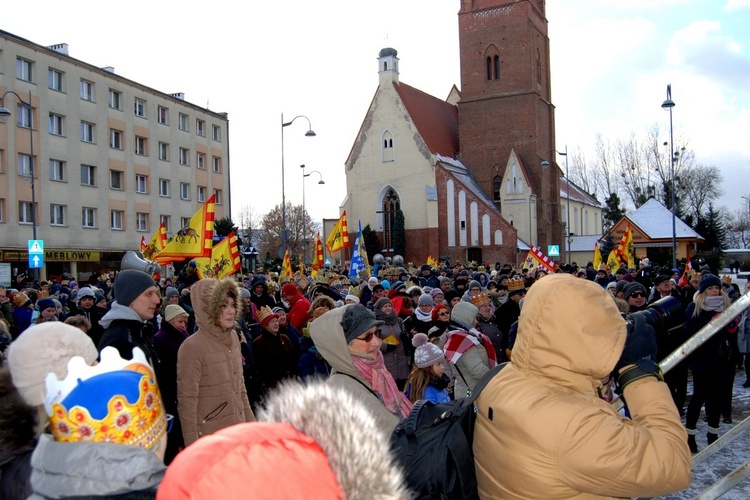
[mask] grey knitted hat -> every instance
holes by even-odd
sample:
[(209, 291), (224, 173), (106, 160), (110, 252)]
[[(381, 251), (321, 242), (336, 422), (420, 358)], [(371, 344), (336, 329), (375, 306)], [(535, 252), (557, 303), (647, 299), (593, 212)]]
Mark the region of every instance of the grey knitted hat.
[(418, 301), (418, 305), (429, 304), (430, 306), (434, 306), (434, 301), (431, 295), (425, 294), (424, 294), (419, 297)]
[(377, 320), (374, 313), (361, 304), (352, 304), (347, 306), (340, 323), (344, 331), (347, 343), (349, 343), (374, 326), (384, 325), (384, 321)]
[(155, 286), (155, 282), (149, 275), (142, 271), (133, 269), (121, 271), (117, 274), (114, 285), (114, 294), (116, 302), (123, 306), (128, 306), (145, 291), (150, 287)]
[(471, 303), (461, 301), (453, 307), (451, 314), (451, 321), (455, 322), (462, 326), (466, 327), (468, 329), (472, 328), (478, 314), (478, 308)]

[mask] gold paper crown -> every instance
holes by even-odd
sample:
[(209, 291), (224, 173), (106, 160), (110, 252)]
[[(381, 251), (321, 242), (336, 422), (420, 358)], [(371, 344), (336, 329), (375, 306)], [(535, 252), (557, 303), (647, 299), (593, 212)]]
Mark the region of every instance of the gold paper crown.
[(478, 307), (486, 303), (491, 303), (489, 296), (485, 293), (484, 294), (483, 292), (478, 294), (471, 297), (471, 300), (472, 304)]
[(510, 293), (511, 292), (525, 290), (525, 284), (523, 279), (521, 278), (513, 278), (508, 281), (508, 292)]
[(154, 373), (140, 348), (133, 348), (133, 359), (129, 361), (121, 359), (116, 348), (107, 346), (101, 353), (101, 362), (94, 366), (88, 366), (82, 357), (73, 357), (68, 364), (68, 376), (63, 380), (58, 380), (53, 372), (46, 377), (47, 395), (44, 405), (50, 418), (50, 428), (56, 441), (67, 442), (108, 442), (150, 448), (154, 447), (165, 434), (167, 425), (166, 416)]

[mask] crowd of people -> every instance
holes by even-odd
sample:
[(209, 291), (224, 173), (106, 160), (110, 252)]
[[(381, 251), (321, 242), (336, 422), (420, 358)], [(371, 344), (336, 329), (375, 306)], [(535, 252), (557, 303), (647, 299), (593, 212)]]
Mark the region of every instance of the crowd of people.
[[(407, 497), (388, 451), (388, 434), (407, 417), (415, 401), (425, 399), (437, 404), (470, 395), (478, 380), (498, 363), (511, 362), (476, 403), (490, 418), (478, 417), (477, 470), (482, 497), (522, 496), (534, 478), (511, 474), (508, 483), (497, 482), (519, 463), (538, 471), (544, 454), (533, 458), (534, 439), (509, 423), (527, 418), (551, 440), (565, 416), (552, 425), (544, 419), (573, 410), (573, 400), (551, 404), (548, 413), (520, 395), (537, 382), (539, 394), (584, 394), (590, 409), (610, 402), (616, 392), (628, 402), (628, 417), (638, 422), (662, 418), (671, 422), (665, 446), (673, 450), (679, 474), (651, 490), (638, 471), (618, 488), (597, 490), (590, 482), (545, 478), (536, 485), (561, 494), (577, 489), (610, 495), (641, 494), (684, 487), (683, 447), (697, 453), (696, 424), (705, 405), (709, 444), (718, 438), (720, 421), (732, 422), (732, 386), (737, 367), (744, 368), (750, 388), (750, 319), (747, 310), (671, 372), (657, 390), (642, 381), (618, 385), (615, 381), (646, 357), (658, 362), (750, 288), (743, 290), (708, 270), (654, 270), (644, 258), (636, 269), (569, 265), (553, 274), (544, 268), (516, 269), (509, 264), (382, 267), (362, 279), (350, 280), (343, 269), (326, 269), (315, 277), (300, 275), (282, 279), (274, 272), (199, 281), (192, 265), (170, 280), (132, 269), (93, 277), (83, 284), (69, 278), (14, 288), (0, 287), (0, 347), (7, 365), (0, 376), (0, 468), (0, 497), (9, 498), (119, 495), (133, 493), (177, 499), (191, 488), (208, 494), (213, 475), (204, 462), (209, 455), (226, 464), (226, 453), (274, 454), (272, 449), (303, 438), (322, 448), (322, 458), (339, 455), (340, 439), (300, 418), (285, 421), (283, 406), (319, 411), (321, 406), (305, 398), (349, 399), (349, 413), (382, 433), (369, 440), (393, 475), (385, 488), (397, 497)], [(654, 333), (654, 352), (636, 353), (625, 342), (625, 319), (665, 297), (674, 297), (685, 314), (685, 323)], [(330, 482), (321, 487), (351, 491), (344, 472), (331, 463)], [(517, 451), (488, 466), (493, 446)], [(259, 466), (246, 457), (228, 468), (252, 470)], [(76, 448), (86, 451), (80, 462), (59, 460)], [(89, 469), (82, 487), (75, 479), (81, 466)], [(693, 381), (693, 392), (686, 407), (689, 371)], [(279, 443), (263, 444), (262, 435), (275, 436)], [(338, 409), (325, 417), (347, 419)], [(67, 488), (56, 492), (55, 477)], [(138, 452), (117, 445), (135, 443)], [(643, 386), (650, 398), (637, 396)], [(582, 471), (567, 468), (571, 478)], [(606, 418), (620, 418), (614, 409)], [(129, 423), (138, 414), (140, 425)], [(131, 466), (116, 465), (126, 459)]]

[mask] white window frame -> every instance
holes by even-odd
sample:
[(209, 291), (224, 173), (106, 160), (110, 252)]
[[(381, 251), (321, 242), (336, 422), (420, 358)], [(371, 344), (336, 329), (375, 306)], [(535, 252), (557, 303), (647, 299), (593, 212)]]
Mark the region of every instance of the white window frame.
[(160, 226), (163, 222), (165, 226), (165, 230), (168, 234), (170, 232), (171, 222), (171, 216), (167, 215), (160, 215)]
[(169, 179), (165, 179), (161, 178), (159, 180), (159, 196), (162, 197), (170, 197), (170, 183)]
[(19, 103), (17, 106), (17, 126), (24, 128), (33, 128), (33, 114), (32, 109)]
[(179, 150), (179, 163), (182, 165), (188, 166), (190, 165), (189, 161), (190, 157), (190, 151), (189, 149), (180, 147)]
[(201, 137), (205, 137), (205, 121), (200, 119), (196, 119), (196, 135)]
[(146, 101), (140, 98), (136, 97), (134, 100), (134, 114), (139, 117), (146, 118)]
[(123, 132), (115, 129), (110, 129), (110, 148), (114, 149), (123, 150)]
[(60, 182), (67, 182), (65, 173), (66, 169), (66, 161), (50, 158), (49, 162), (50, 176), (50, 180)]
[(108, 100), (109, 108), (122, 111), (122, 92), (109, 88), (109, 95)]
[(205, 170), (206, 168), (206, 154), (201, 152), (197, 152), (197, 162), (196, 164), (198, 169)]
[(95, 137), (95, 125), (92, 123), (84, 121), (81, 121), (80, 131), (81, 133), (81, 141), (88, 143), (95, 143), (94, 139)]
[(136, 232), (148, 232), (148, 218), (149, 218), (147, 213), (138, 212), (136, 215)]
[(48, 70), (48, 88), (60, 92), (64, 92), (64, 73), (54, 68), (49, 67)]
[(33, 82), (33, 68), (34, 64), (32, 61), (25, 59), (21, 57), (16, 57), (16, 78), (25, 81), (29, 82)]
[(206, 187), (204, 186), (198, 186), (197, 189), (197, 201), (202, 203), (206, 201)]
[[(31, 211), (32, 203), (25, 201), (18, 201), (18, 220), (19, 224), (32, 224), (32, 218)], [(38, 221), (38, 218), (33, 220)]]
[(212, 125), (212, 140), (213, 140), (217, 142), (221, 142), (221, 129), (222, 128), (217, 125)]
[(158, 145), (158, 159), (161, 160), (165, 161), (169, 161), (169, 144), (164, 142), (159, 142)]
[(189, 115), (183, 113), (179, 113), (178, 116), (178, 126), (179, 130), (185, 131), (189, 132)]
[(180, 200), (185, 200), (189, 201), (190, 199), (190, 184), (188, 183), (180, 182)]
[(212, 159), (212, 171), (216, 173), (220, 173), (221, 171), (221, 158), (217, 156), (213, 156)]
[(30, 178), (32, 170), (32, 158), (30, 155), (23, 153), (17, 153), (17, 171), (19, 176), (25, 178)]
[(116, 170), (110, 170), (110, 180), (109, 184), (110, 189), (115, 190), (124, 190), (124, 172)]
[(64, 136), (64, 117), (56, 113), (50, 112), (49, 115), (49, 133), (53, 135), (60, 136)]
[(96, 208), (92, 207), (82, 207), (82, 228), (96, 228)]
[(80, 98), (85, 101), (94, 102), (94, 83), (90, 81), (85, 79), (80, 79)]
[(3, 222), (5, 222), (5, 199), (1, 198), (0, 199), (0, 223)]
[(214, 189), (213, 192), (216, 195), (215, 200), (215, 204), (218, 205), (222, 205), (223, 196), (222, 195), (222, 190), (218, 189)]
[(163, 106), (157, 106), (157, 120), (159, 124), (169, 125), (169, 109)]
[(124, 212), (120, 210), (110, 210), (110, 226), (112, 230), (124, 230)]
[(140, 174), (136, 174), (135, 179), (135, 189), (136, 193), (143, 194), (148, 194), (148, 176)]
[(55, 204), (50, 204), (50, 226), (67, 226), (66, 209), (67, 208), (65, 205)]
[(147, 156), (147, 138), (139, 136), (135, 136), (135, 155)]
[[(93, 187), (97, 187), (97, 177), (96, 179), (97, 171), (97, 167), (93, 165), (81, 164), (81, 185), (86, 186)], [(84, 172), (86, 172), (86, 179), (90, 182), (84, 182)]]

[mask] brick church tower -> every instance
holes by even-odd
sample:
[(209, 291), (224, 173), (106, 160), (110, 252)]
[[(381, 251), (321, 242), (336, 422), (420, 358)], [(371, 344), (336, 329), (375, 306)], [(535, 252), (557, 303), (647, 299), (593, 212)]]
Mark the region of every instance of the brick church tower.
[[(550, 243), (561, 245), (564, 239), (560, 211), (559, 168), (554, 160), (554, 107), (551, 101), (549, 42), (544, 0), (461, 0), (459, 19), (461, 81), (461, 97), (458, 103), (459, 121), (459, 140), (462, 162), (470, 168), (479, 186), (497, 201), (503, 175), (512, 149), (516, 152), (530, 177), (536, 200), (537, 237), (534, 243), (545, 251)], [(550, 166), (541, 166), (546, 159)]]

